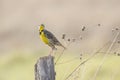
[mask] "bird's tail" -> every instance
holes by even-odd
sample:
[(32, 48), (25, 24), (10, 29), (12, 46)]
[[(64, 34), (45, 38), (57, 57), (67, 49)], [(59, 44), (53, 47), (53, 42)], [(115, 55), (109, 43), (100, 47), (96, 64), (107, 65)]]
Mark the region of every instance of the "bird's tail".
[(68, 49), (67, 48), (63, 46), (59, 41), (56, 45), (59, 46), (63, 47), (64, 49)]
[(64, 49), (68, 49), (61, 44), (60, 46), (64, 48)]

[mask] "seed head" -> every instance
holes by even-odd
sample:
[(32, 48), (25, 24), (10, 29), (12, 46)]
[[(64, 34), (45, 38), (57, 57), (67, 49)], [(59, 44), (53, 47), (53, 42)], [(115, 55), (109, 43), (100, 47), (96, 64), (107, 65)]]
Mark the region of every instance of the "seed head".
[(120, 56), (120, 53), (118, 53), (118, 56)]
[(118, 28), (114, 29), (118, 31), (120, 29)]
[(101, 26), (101, 24), (98, 24), (98, 26)]
[(83, 25), (82, 31), (84, 31), (86, 27), (84, 26)]
[(116, 54), (116, 52), (113, 53)]
[(70, 41), (70, 39), (67, 40)]
[(66, 35), (64, 33), (62, 36), (62, 39), (65, 39)]

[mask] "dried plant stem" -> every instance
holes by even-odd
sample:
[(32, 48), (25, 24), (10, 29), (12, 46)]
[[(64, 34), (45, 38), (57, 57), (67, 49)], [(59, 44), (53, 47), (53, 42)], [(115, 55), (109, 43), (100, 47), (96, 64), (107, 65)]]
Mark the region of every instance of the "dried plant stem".
[[(58, 57), (55, 63), (55, 66), (63, 54), (66, 49), (63, 49), (63, 50), (59, 56)], [(67, 47), (68, 49), (68, 46), (73, 42), (70, 42)]]
[(85, 72), (86, 68), (86, 64), (85, 64), (83, 65), (82, 66), (82, 70), (81, 79), (79, 80), (84, 80), (85, 74), (86, 70)]
[(64, 48), (63, 50), (59, 56), (58, 57), (55, 63), (55, 66), (63, 54), (65, 50)]
[(73, 73), (77, 71), (80, 67), (82, 65), (89, 61), (91, 59), (101, 51), (109, 42), (109, 40), (105, 45), (94, 53), (88, 58), (82, 62), (69, 74), (65, 79), (66, 80), (67, 80), (71, 77), (69, 76), (72, 76)]
[(105, 53), (103, 58), (95, 73), (92, 79), (90, 80), (96, 80), (97, 75), (99, 72), (102, 66), (107, 58), (107, 57), (111, 50), (118, 37), (120, 33), (119, 31), (114, 38), (106, 53)]

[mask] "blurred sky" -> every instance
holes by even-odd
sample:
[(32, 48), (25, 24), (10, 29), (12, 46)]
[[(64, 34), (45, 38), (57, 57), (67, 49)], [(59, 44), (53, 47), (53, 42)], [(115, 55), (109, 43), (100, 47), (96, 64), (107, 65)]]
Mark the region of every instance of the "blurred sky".
[[(98, 45), (102, 43), (111, 36), (112, 36), (111, 31), (112, 28), (117, 27), (120, 25), (120, 0), (0, 0), (0, 27), (0, 53), (9, 53), (13, 51), (34, 51), (42, 49), (47, 47), (40, 41), (38, 33), (38, 25), (43, 24), (41, 23), (45, 24), (46, 28), (51, 31), (60, 39), (62, 34), (65, 33), (70, 35), (68, 36), (73, 36), (72, 34), (78, 35), (79, 34), (83, 36), (87, 36), (88, 39), (87, 42), (81, 44), (88, 46), (89, 49), (93, 43), (98, 44)], [(86, 25), (86, 30), (83, 34), (81, 31), (81, 28)], [(102, 24), (99, 27), (98, 24)]]

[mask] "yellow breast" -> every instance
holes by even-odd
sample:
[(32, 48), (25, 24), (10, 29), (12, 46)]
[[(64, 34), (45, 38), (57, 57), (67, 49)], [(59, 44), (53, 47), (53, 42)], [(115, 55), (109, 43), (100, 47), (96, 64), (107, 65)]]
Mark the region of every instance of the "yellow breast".
[(46, 44), (50, 43), (49, 42), (48, 38), (45, 36), (44, 32), (41, 32), (41, 33), (40, 37), (42, 41)]

